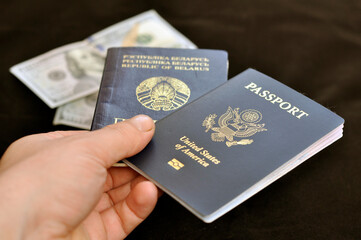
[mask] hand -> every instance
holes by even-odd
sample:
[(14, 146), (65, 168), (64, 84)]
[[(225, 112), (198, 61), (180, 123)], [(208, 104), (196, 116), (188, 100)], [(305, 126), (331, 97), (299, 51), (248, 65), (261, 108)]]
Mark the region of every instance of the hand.
[(91, 132), (85, 131), (63, 131), (27, 136), (13, 143), (4, 154), (0, 162), (0, 239), (123, 239), (139, 224), (147, 217), (154, 208), (158, 197), (158, 191), (154, 184), (148, 181), (129, 168), (112, 168), (111, 166), (118, 161), (136, 154), (144, 148), (153, 136), (155, 127), (153, 122), (148, 116), (140, 115), (129, 120), (108, 126), (100, 130)]

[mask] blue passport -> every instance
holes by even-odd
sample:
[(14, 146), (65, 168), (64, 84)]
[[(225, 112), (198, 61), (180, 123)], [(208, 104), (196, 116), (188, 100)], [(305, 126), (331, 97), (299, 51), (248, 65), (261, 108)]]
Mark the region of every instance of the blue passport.
[(228, 55), (226, 51), (220, 50), (195, 49), (156, 48), (134, 47), (108, 48), (106, 60), (91, 129), (95, 130), (103, 127), (132, 117), (139, 114), (147, 114), (155, 120), (159, 120), (178, 109), (217, 87), (227, 81), (228, 65)]
[(152, 140), (144, 150), (135, 156), (123, 161), (128, 165), (150, 180), (185, 207), (205, 222), (211, 222), (218, 218), (267, 186), (324, 148), (342, 137), (342, 132), (344, 120), (333, 112), (283, 84), (253, 69), (248, 69), (212, 91), (157, 122), (155, 134)]

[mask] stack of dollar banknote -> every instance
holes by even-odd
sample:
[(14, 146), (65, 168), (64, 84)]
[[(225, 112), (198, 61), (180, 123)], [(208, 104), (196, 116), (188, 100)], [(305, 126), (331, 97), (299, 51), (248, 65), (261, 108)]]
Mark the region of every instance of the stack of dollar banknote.
[(188, 39), (157, 14), (154, 10), (150, 10), (114, 25), (94, 34), (82, 41), (69, 44), (50, 51), (46, 53), (16, 65), (10, 68), (10, 72), (18, 78), (51, 108), (57, 108), (53, 122), (54, 125), (61, 124), (84, 129), (90, 129), (97, 98), (97, 94), (100, 85), (107, 49), (111, 47), (130, 46), (158, 47), (177, 48), (196, 48), (196, 46)]

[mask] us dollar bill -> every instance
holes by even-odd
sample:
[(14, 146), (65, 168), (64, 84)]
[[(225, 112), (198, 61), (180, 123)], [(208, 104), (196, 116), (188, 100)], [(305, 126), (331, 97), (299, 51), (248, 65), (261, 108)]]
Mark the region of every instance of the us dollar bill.
[[(107, 48), (114, 46), (136, 46), (159, 47), (188, 48), (197, 48), (194, 44), (171, 26), (154, 11), (152, 10), (139, 15), (112, 26), (91, 36), (88, 40), (95, 48), (101, 52), (105, 52)], [(96, 103), (95, 101), (86, 100), (83, 98), (59, 107), (56, 112), (53, 123), (54, 125), (61, 124), (84, 129), (90, 129)], [(90, 99), (96, 99), (95, 95), (90, 95)]]
[(97, 97), (97, 93), (95, 93), (62, 106), (57, 109), (53, 122), (54, 125), (60, 125), (58, 124), (66, 125), (78, 128), (90, 130), (91, 125), (95, 108)]
[(10, 72), (12, 73), (28, 87), (51, 108), (55, 108), (78, 99), (89, 95), (98, 91), (104, 64), (106, 51), (109, 47), (130, 46), (164, 47), (197, 48), (194, 44), (170, 25), (153, 10), (151, 10), (116, 24), (92, 35), (83, 41), (69, 44), (53, 50), (29, 60), (16, 65), (10, 68)]
[(196, 48), (198, 47), (178, 31), (165, 20), (154, 10), (150, 10), (148, 11), (113, 25), (105, 29), (94, 34), (88, 38), (88, 41), (101, 51), (106, 51), (109, 47), (120, 46), (134, 46), (157, 47), (180, 48)]
[(10, 72), (16, 76), (40, 98), (50, 107), (54, 108), (74, 100), (88, 95), (98, 91), (103, 70), (105, 57), (103, 53), (93, 47), (90, 43), (82, 41), (64, 46), (53, 50), (34, 58), (14, 66), (10, 68)]

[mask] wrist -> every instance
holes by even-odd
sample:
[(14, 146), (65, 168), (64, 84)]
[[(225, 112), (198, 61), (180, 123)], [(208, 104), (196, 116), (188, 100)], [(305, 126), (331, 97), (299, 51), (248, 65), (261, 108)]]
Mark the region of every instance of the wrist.
[(17, 169), (10, 168), (0, 172), (0, 230), (0, 239), (27, 239), (30, 234), (37, 228), (38, 223), (35, 216), (36, 208), (32, 203), (34, 200), (35, 184), (34, 182), (24, 181), (23, 175), (18, 174)]

